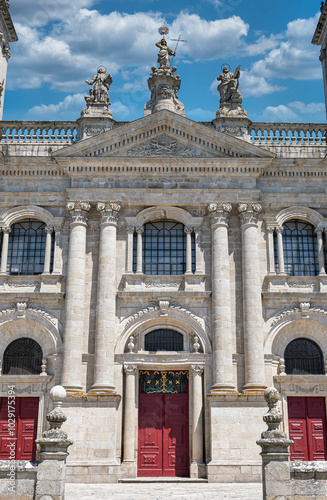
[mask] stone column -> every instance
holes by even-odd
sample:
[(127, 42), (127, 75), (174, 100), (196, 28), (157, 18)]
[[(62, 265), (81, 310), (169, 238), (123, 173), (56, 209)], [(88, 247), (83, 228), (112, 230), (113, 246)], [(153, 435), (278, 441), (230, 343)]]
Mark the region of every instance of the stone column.
[(236, 392), (235, 386), (233, 382), (233, 367), (232, 360), (233, 346), (231, 324), (231, 306), (230, 283), (230, 266), (228, 244), (228, 215), (232, 209), (231, 203), (211, 203), (208, 208), (212, 218), (212, 321), (213, 361), (213, 385), (210, 392)]
[(191, 372), (193, 379), (193, 402), (192, 429), (192, 452), (191, 473), (191, 477), (202, 477), (204, 470), (204, 464), (203, 460), (204, 446), (203, 409), (203, 396), (202, 379), (203, 367), (199, 365), (191, 365)]
[(143, 274), (143, 239), (142, 235), (144, 231), (144, 226), (136, 228), (137, 236), (137, 268), (136, 273), (139, 274)]
[(196, 258), (195, 274), (203, 274), (204, 270), (203, 269), (203, 255), (201, 241), (201, 229), (199, 228), (194, 228), (195, 236), (195, 260)]
[(268, 237), (267, 246), (268, 268), (268, 274), (271, 275), (275, 275), (276, 273), (275, 267), (274, 246), (274, 233), (275, 229), (272, 227), (267, 227), (267, 233)]
[(137, 365), (124, 365), (125, 377), (125, 384), (124, 407), (124, 423), (123, 446), (123, 453), (124, 462), (135, 462), (135, 391), (136, 381)]
[(57, 275), (61, 275), (62, 273), (62, 247), (61, 243), (62, 227), (58, 226), (53, 227), (55, 235), (54, 253), (54, 257), (53, 270), (52, 274)]
[(126, 272), (132, 275), (133, 271), (133, 247), (134, 227), (132, 226), (128, 226), (127, 229), (127, 253)]
[(50, 273), (51, 254), (51, 250), (52, 238), (53, 227), (47, 227), (45, 228), (46, 236), (46, 243), (45, 252), (44, 265), (44, 269), (43, 274), (45, 275), (49, 275)]
[(2, 275), (6, 275), (7, 273), (8, 250), (9, 242), (9, 233), (11, 232), (11, 228), (9, 227), (4, 227), (2, 228), (3, 236), (2, 244), (1, 259), (0, 274)]
[(326, 274), (325, 263), (325, 256), (324, 247), (323, 236), (322, 234), (324, 230), (325, 229), (319, 228), (316, 229), (317, 236), (318, 250), (319, 270), (319, 275), (324, 275)]
[(264, 383), (265, 379), (263, 343), (264, 342), (263, 331), (262, 303), (261, 298), (261, 282), (259, 258), (258, 237), (258, 215), (261, 210), (261, 205), (256, 203), (241, 203), (238, 208), (241, 222), (242, 240), (242, 268), (243, 290), (243, 309), (244, 341), (245, 369), (245, 385), (242, 392), (253, 394), (262, 393), (266, 387)]
[(186, 226), (184, 230), (186, 234), (186, 269), (185, 274), (192, 274), (192, 228), (187, 227)]
[(65, 318), (64, 333), (63, 337), (64, 343), (63, 363), (62, 372), (62, 385), (70, 392), (81, 391), (82, 356), (84, 328), (84, 309), (85, 269), (86, 235), (87, 222), (90, 205), (88, 202), (76, 201), (67, 203), (67, 209), (71, 215), (70, 224), (70, 233), (68, 257), (68, 265), (66, 283)]
[(97, 203), (97, 209), (100, 213), (100, 238), (97, 299), (97, 309), (95, 339), (95, 359), (94, 382), (92, 387), (92, 391), (103, 392), (112, 392), (115, 390), (114, 379), (114, 356), (115, 334), (116, 302), (116, 248), (118, 215), (120, 210), (120, 203), (101, 203)]
[(282, 237), (283, 227), (278, 227), (277, 229), (276, 227), (277, 237), (278, 259), (278, 274), (285, 275), (284, 257), (283, 246), (283, 241)]

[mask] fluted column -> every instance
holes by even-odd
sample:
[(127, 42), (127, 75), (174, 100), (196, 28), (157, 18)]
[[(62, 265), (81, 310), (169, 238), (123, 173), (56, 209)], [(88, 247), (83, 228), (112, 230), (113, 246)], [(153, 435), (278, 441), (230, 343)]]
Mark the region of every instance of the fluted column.
[(53, 227), (48, 227), (48, 225), (45, 229), (46, 235), (46, 243), (45, 252), (44, 265), (44, 269), (43, 274), (45, 275), (49, 275), (50, 273), (51, 253), (51, 249), (52, 237)]
[(324, 275), (326, 274), (325, 263), (325, 255), (323, 237), (323, 233), (324, 229), (320, 228), (317, 228), (316, 231), (317, 235), (318, 251), (319, 271), (319, 275)]
[(135, 393), (137, 366), (135, 365), (124, 365), (125, 377), (125, 384), (124, 407), (124, 422), (123, 445), (123, 453), (124, 451), (123, 460), (125, 462), (135, 462)]
[(137, 228), (136, 227), (137, 237), (137, 268), (136, 273), (139, 274), (143, 274), (143, 239), (142, 235), (144, 231), (144, 227), (142, 226)]
[(233, 348), (231, 324), (231, 306), (230, 283), (230, 265), (228, 245), (228, 215), (232, 209), (231, 204), (221, 202), (219, 203), (211, 203), (208, 208), (212, 218), (212, 320), (213, 362), (213, 385), (211, 389), (212, 392), (225, 392), (236, 391), (233, 381), (233, 369), (232, 358)]
[(245, 374), (245, 385), (243, 391), (246, 393), (260, 393), (264, 391), (265, 387), (264, 359), (263, 344), (264, 340), (263, 333), (263, 324), (261, 294), (261, 284), (258, 241), (258, 215), (261, 210), (261, 205), (256, 203), (241, 203), (238, 208), (241, 222), (242, 240), (242, 267), (243, 289), (243, 314), (244, 336)]
[(185, 274), (192, 274), (192, 228), (186, 226), (184, 230), (186, 234), (186, 269)]
[(134, 273), (133, 272), (133, 244), (134, 230), (134, 226), (128, 226), (127, 229), (127, 255), (126, 272), (130, 274)]
[(277, 235), (277, 239), (278, 259), (278, 274), (285, 275), (284, 257), (283, 244), (282, 231), (283, 233), (283, 227), (280, 227), (276, 228)]
[(82, 352), (84, 329), (84, 302), (85, 280), (85, 267), (86, 233), (89, 209), (91, 205), (87, 202), (76, 201), (67, 203), (67, 209), (71, 215), (70, 224), (70, 232), (66, 286), (65, 314), (64, 337), (64, 346), (62, 376), (62, 384), (69, 392), (82, 391), (81, 381), (82, 365)]
[(191, 365), (191, 372), (193, 379), (193, 404), (192, 427), (192, 463), (199, 464), (203, 464), (203, 453), (204, 449), (203, 447), (204, 443), (203, 432), (203, 386), (202, 379), (203, 367), (199, 365)]
[(116, 247), (118, 215), (120, 210), (120, 203), (97, 203), (97, 209), (100, 214), (100, 238), (98, 280), (96, 320), (95, 343), (95, 363), (93, 391), (113, 392), (115, 390), (114, 379), (114, 355), (115, 333), (116, 303)]
[(7, 273), (8, 250), (9, 242), (9, 233), (11, 232), (11, 228), (9, 227), (3, 227), (2, 229), (3, 235), (2, 244), (1, 257), (1, 261), (0, 274), (2, 275), (6, 275)]
[(275, 266), (274, 245), (274, 233), (275, 229), (272, 227), (268, 227), (267, 229), (268, 239), (267, 244), (268, 270), (268, 274), (271, 275), (275, 275), (276, 273)]

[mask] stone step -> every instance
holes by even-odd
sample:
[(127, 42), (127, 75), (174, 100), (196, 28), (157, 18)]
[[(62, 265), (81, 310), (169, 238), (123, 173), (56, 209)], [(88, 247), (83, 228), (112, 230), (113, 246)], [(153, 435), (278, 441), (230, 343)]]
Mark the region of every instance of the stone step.
[(121, 483), (208, 483), (208, 479), (196, 478), (173, 477), (139, 477), (137, 478), (127, 478), (119, 479), (118, 482)]

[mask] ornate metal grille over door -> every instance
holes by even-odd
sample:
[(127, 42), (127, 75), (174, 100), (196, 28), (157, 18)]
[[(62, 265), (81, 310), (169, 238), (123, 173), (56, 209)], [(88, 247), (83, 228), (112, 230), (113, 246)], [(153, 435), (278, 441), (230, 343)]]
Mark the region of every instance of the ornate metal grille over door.
[(311, 340), (304, 338), (298, 338), (289, 343), (285, 350), (285, 359), (286, 373), (291, 375), (292, 374), (324, 374), (323, 357), (322, 353), (318, 345)]
[(13, 375), (32, 374), (41, 374), (42, 354), (42, 350), (38, 343), (32, 339), (28, 338), (22, 338), (16, 340), (9, 344), (4, 353), (3, 374)]

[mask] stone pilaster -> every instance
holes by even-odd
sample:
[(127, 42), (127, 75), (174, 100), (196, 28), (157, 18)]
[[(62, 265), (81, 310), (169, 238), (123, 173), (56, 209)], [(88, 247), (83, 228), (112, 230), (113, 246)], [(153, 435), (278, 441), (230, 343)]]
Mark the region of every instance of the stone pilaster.
[(66, 286), (65, 314), (64, 337), (64, 348), (62, 374), (62, 384), (68, 392), (80, 392), (82, 389), (81, 381), (82, 359), (82, 351), (84, 328), (84, 304), (86, 232), (88, 219), (88, 213), (90, 209), (90, 203), (82, 201), (74, 201), (67, 204), (67, 209), (71, 216), (70, 223), (70, 232)]
[(192, 228), (187, 227), (186, 226), (184, 230), (186, 234), (186, 269), (185, 274), (192, 274)]
[(267, 250), (268, 270), (268, 274), (270, 275), (274, 275), (276, 274), (275, 267), (274, 244), (274, 234), (275, 228), (271, 227), (267, 227)]
[(46, 245), (45, 250), (44, 265), (44, 269), (43, 273), (44, 275), (48, 275), (50, 274), (51, 254), (51, 249), (52, 237), (53, 227), (48, 227), (48, 225), (45, 229), (46, 235)]
[(285, 275), (284, 255), (283, 246), (283, 239), (282, 237), (283, 227), (278, 227), (277, 229), (276, 227), (277, 236), (277, 240), (278, 260), (278, 274), (283, 275)]
[(112, 392), (115, 390), (114, 379), (114, 354), (115, 332), (116, 296), (116, 244), (118, 216), (120, 209), (120, 203), (101, 203), (97, 203), (97, 209), (100, 214), (100, 242), (99, 257), (98, 280), (97, 305), (96, 327), (95, 338), (95, 359), (94, 382), (91, 392)]
[(124, 407), (124, 431), (123, 438), (124, 462), (135, 462), (135, 392), (136, 382), (137, 366), (132, 364), (124, 365), (125, 377), (125, 384)]
[(136, 273), (139, 274), (143, 274), (143, 237), (144, 227), (142, 226), (136, 228), (137, 238), (137, 266)]
[(4, 227), (2, 228), (3, 236), (1, 254), (1, 260), (0, 275), (6, 275), (7, 273), (8, 250), (9, 242), (9, 233), (11, 232), (11, 228), (9, 227)]
[(317, 235), (318, 251), (319, 271), (319, 275), (325, 275), (326, 273), (325, 260), (325, 252), (324, 248), (323, 235), (324, 229), (322, 228), (317, 228), (316, 231)]
[(259, 259), (258, 236), (258, 215), (261, 210), (261, 205), (257, 203), (240, 203), (238, 208), (241, 222), (242, 240), (242, 268), (243, 290), (243, 314), (244, 336), (245, 374), (245, 385), (243, 391), (246, 393), (262, 393), (265, 388), (264, 358), (263, 345), (263, 324), (261, 294), (261, 283)]
[(235, 386), (233, 382), (233, 373), (232, 356), (233, 350), (231, 324), (231, 307), (230, 284), (230, 267), (228, 245), (228, 215), (231, 211), (232, 207), (230, 203), (221, 202), (219, 203), (212, 203), (208, 206), (212, 219), (212, 321), (213, 359), (213, 384), (211, 392), (236, 392)]
[(204, 477), (205, 467), (203, 459), (204, 441), (203, 412), (203, 384), (202, 382), (203, 366), (199, 365), (191, 365), (191, 372), (193, 379), (193, 396), (192, 429), (192, 457), (190, 473), (192, 478), (200, 477)]

